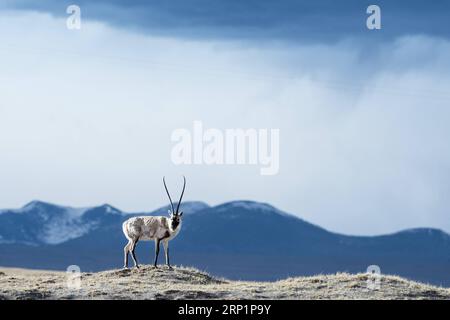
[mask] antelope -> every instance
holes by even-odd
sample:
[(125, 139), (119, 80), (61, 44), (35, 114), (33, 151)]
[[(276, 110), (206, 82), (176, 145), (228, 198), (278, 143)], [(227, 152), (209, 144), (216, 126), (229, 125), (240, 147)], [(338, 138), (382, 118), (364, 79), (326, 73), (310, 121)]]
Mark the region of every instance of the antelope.
[(160, 247), (160, 243), (162, 240), (165, 253), (166, 265), (171, 269), (172, 269), (169, 258), (169, 248), (168, 244), (170, 240), (177, 236), (181, 228), (181, 217), (183, 213), (179, 211), (180, 205), (184, 194), (186, 183), (186, 178), (183, 176), (184, 183), (181, 195), (175, 210), (172, 200), (165, 181), (165, 177), (163, 177), (163, 182), (165, 189), (170, 201), (171, 207), (168, 211), (170, 217), (160, 216), (140, 216), (131, 218), (125, 221), (122, 226), (123, 232), (128, 241), (124, 248), (124, 268), (128, 269), (128, 254), (131, 253), (135, 268), (139, 268), (135, 253), (136, 244), (141, 240), (146, 241), (155, 240), (155, 250), (154, 267), (157, 268), (157, 263)]

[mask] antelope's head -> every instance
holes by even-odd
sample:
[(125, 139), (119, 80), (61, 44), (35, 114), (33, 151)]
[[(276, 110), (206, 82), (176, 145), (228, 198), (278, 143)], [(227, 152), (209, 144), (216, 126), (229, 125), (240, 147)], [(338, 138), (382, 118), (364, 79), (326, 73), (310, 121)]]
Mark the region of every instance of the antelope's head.
[(174, 230), (179, 226), (181, 222), (181, 218), (183, 214), (182, 210), (181, 212), (179, 211), (181, 202), (184, 194), (186, 183), (186, 179), (184, 175), (183, 178), (184, 182), (182, 192), (179, 201), (178, 200), (176, 211), (169, 192), (165, 181), (165, 177), (163, 177), (163, 182), (165, 189), (170, 201), (171, 207), (168, 211), (170, 219), (170, 226), (172, 230)]

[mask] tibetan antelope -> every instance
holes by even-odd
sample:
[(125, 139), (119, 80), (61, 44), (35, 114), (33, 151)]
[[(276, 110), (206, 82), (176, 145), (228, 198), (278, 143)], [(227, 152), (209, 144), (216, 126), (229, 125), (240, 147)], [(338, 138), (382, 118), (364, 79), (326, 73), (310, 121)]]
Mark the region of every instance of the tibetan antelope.
[(136, 245), (140, 240), (144, 241), (155, 240), (155, 253), (154, 266), (156, 269), (160, 247), (160, 243), (162, 240), (165, 253), (166, 263), (170, 269), (169, 250), (168, 242), (178, 234), (181, 228), (181, 217), (183, 213), (179, 211), (180, 206), (186, 186), (186, 178), (183, 176), (184, 183), (181, 195), (175, 210), (170, 194), (166, 185), (165, 179), (163, 176), (163, 182), (165, 189), (170, 201), (171, 207), (168, 211), (170, 217), (160, 216), (140, 216), (131, 218), (125, 221), (122, 226), (125, 236), (128, 240), (128, 242), (124, 248), (124, 268), (128, 268), (128, 254), (131, 252), (132, 257), (135, 267), (139, 269), (139, 266), (135, 254), (135, 249)]

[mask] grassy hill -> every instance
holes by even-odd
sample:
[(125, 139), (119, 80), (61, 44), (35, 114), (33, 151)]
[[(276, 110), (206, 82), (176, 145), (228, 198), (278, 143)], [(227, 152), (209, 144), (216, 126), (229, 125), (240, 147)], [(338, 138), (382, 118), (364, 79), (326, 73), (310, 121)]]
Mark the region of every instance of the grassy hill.
[(309, 277), (296, 277), (272, 282), (232, 281), (213, 277), (204, 272), (191, 268), (177, 267), (172, 270), (162, 267), (155, 269), (149, 266), (142, 266), (141, 269), (119, 270), (113, 270), (95, 273), (81, 273), (81, 287), (72, 289), (68, 287), (68, 275), (64, 272), (6, 268), (0, 268), (0, 299), (450, 299), (450, 289), (437, 287), (411, 281), (395, 276), (382, 275), (377, 289), (368, 289), (368, 274), (350, 274), (342, 273), (330, 275), (320, 275)]

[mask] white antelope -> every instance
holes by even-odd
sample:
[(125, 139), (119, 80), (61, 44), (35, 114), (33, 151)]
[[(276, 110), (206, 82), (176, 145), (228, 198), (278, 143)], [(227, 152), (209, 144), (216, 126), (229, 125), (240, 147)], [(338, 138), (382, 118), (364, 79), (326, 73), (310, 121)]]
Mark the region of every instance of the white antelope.
[(171, 268), (169, 257), (169, 249), (168, 242), (178, 234), (181, 228), (181, 217), (184, 212), (179, 212), (180, 205), (185, 190), (186, 180), (183, 175), (184, 183), (180, 199), (177, 204), (176, 211), (173, 203), (166, 185), (165, 179), (163, 176), (163, 181), (165, 189), (169, 198), (172, 210), (168, 209), (169, 217), (161, 216), (142, 216), (130, 218), (123, 223), (123, 231), (128, 241), (124, 248), (124, 268), (128, 268), (128, 254), (131, 252), (135, 267), (139, 269), (139, 266), (135, 254), (135, 249), (136, 245), (140, 240), (144, 241), (155, 240), (155, 253), (154, 266), (156, 269), (160, 247), (160, 243), (162, 240), (164, 248), (167, 267)]

